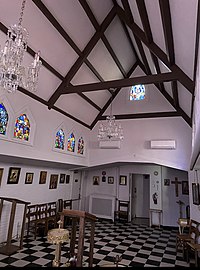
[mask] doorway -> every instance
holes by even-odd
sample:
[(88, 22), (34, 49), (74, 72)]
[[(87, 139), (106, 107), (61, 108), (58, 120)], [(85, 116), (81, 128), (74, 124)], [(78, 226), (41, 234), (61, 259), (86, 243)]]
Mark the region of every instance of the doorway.
[(73, 175), (72, 186), (71, 194), (72, 204), (72, 209), (77, 210), (79, 210), (80, 206), (80, 202), (81, 186), (81, 172), (79, 171), (74, 171)]
[(148, 174), (130, 174), (130, 189), (129, 193), (130, 205), (130, 219), (132, 223), (142, 225), (149, 225), (149, 219), (150, 199), (150, 175)]

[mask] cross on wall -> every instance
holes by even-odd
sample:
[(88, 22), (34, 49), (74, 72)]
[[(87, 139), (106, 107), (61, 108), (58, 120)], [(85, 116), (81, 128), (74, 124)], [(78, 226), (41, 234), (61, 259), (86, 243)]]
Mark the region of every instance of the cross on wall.
[(178, 197), (178, 184), (182, 184), (182, 182), (178, 181), (178, 179), (179, 178), (175, 177), (175, 181), (171, 181), (172, 184), (175, 184), (175, 189), (176, 197)]

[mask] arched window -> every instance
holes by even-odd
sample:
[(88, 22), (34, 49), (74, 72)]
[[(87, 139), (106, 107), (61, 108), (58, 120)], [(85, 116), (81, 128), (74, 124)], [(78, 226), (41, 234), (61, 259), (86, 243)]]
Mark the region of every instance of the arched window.
[(56, 133), (55, 148), (62, 149), (63, 151), (64, 147), (65, 139), (65, 135), (63, 129), (61, 129)]
[(78, 149), (77, 153), (79, 154), (83, 154), (84, 150), (84, 141), (82, 137), (78, 140)]
[(5, 135), (6, 133), (7, 126), (8, 122), (8, 114), (6, 109), (3, 104), (4, 103), (0, 103), (0, 134)]
[(27, 141), (29, 140), (30, 132), (30, 124), (29, 120), (26, 115), (27, 114), (21, 114), (16, 120), (15, 124), (14, 133), (14, 137), (19, 139)]
[(73, 152), (75, 151), (75, 137), (73, 133), (71, 133), (68, 139), (67, 148), (68, 151)]
[(131, 102), (133, 100), (144, 100), (145, 98), (145, 89), (144, 85), (140, 84), (139, 85), (135, 85), (131, 87), (130, 94), (130, 98)]

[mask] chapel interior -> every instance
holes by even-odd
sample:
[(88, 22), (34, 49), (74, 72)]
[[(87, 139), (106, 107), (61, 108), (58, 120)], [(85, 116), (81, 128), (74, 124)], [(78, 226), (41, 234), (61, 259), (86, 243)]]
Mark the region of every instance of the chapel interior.
[(0, 0), (0, 267), (124, 267), (200, 267), (200, 115), (199, 111), (200, 91), (199, 37), (200, 33), (200, 0), (9, 0)]

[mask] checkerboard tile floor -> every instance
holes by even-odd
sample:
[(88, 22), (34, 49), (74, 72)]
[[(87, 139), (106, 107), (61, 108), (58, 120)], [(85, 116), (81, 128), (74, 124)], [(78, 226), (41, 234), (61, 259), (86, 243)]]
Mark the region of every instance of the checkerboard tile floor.
[[(101, 220), (97, 220), (95, 227), (95, 237), (93, 263), (93, 267), (113, 262), (116, 255), (122, 256), (122, 259), (120, 263), (126, 266), (157, 267), (194, 267), (194, 259), (190, 260), (190, 264), (183, 260), (181, 249), (176, 252), (175, 241), (178, 230), (174, 229), (156, 228), (151, 228), (145, 225), (136, 225), (129, 223), (119, 223), (115, 224), (109, 221)], [(37, 237), (35, 241), (32, 236), (24, 237), (23, 249), (9, 256), (0, 254), (0, 267), (12, 266), (13, 267), (50, 267), (54, 258), (55, 250), (55, 245), (49, 244), (46, 237)], [(89, 252), (89, 246), (90, 232), (86, 226), (83, 258), (85, 266), (87, 265)], [(64, 267), (69, 253), (69, 243), (67, 243), (62, 245), (61, 252), (61, 267)]]

